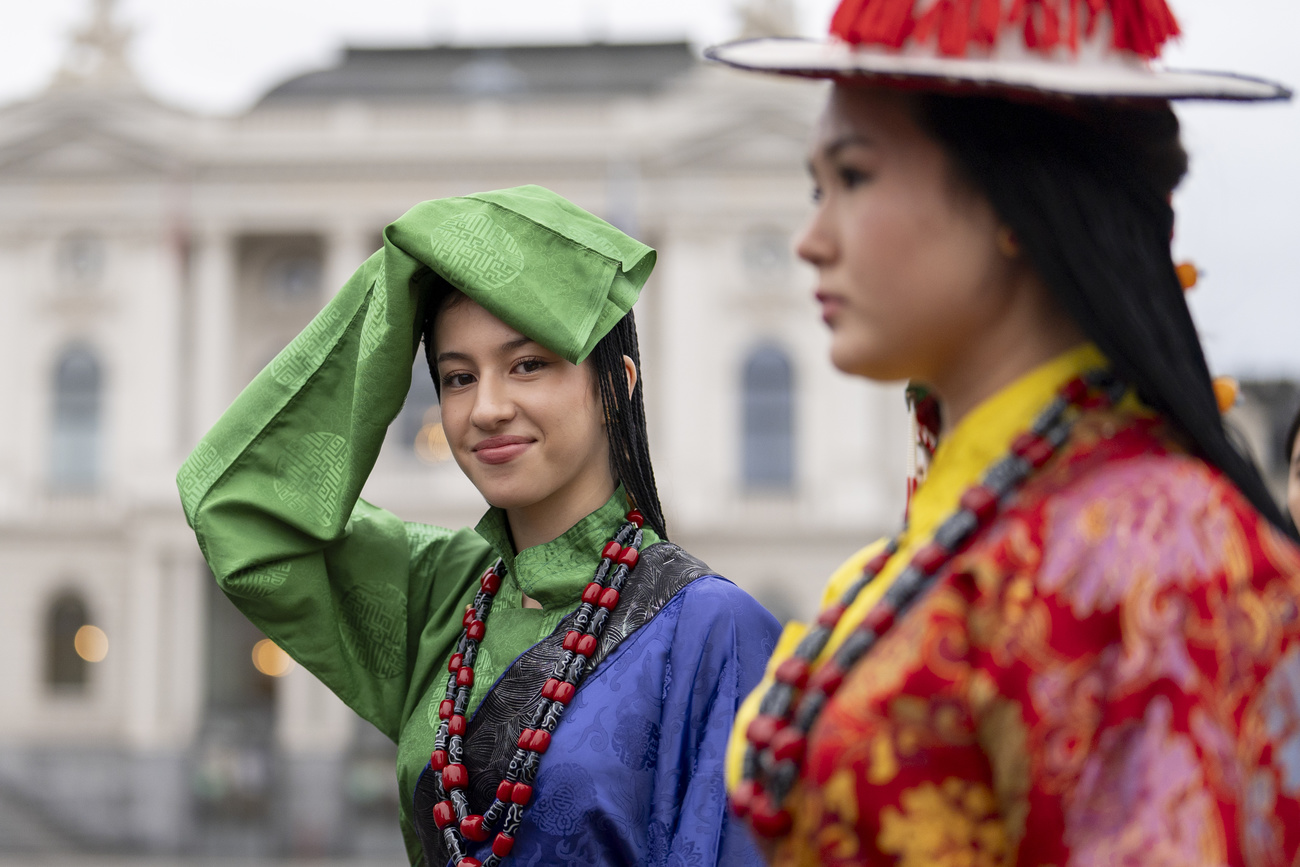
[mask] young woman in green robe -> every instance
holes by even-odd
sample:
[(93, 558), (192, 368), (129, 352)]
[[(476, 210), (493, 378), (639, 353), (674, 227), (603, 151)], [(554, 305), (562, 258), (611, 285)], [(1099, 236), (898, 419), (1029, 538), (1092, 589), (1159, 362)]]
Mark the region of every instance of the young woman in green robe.
[[(250, 620), (361, 715), (397, 742), (401, 824), (412, 863), (630, 864), (679, 857), (687, 863), (745, 863), (755, 855), (745, 829), (727, 818), (721, 765), (739, 699), (757, 683), (777, 633), (776, 623), (753, 599), (668, 542), (646, 443), (633, 305), (654, 264), (654, 251), (543, 188), (524, 187), (420, 204), (384, 230), (384, 243), (310, 325), (250, 385), (197, 447), (177, 476), (185, 513), (220, 586)], [(476, 527), (456, 530), (409, 523), (358, 497), (409, 388), (412, 364), (422, 340), (440, 393), (444, 428), (454, 457), (491, 506)]]

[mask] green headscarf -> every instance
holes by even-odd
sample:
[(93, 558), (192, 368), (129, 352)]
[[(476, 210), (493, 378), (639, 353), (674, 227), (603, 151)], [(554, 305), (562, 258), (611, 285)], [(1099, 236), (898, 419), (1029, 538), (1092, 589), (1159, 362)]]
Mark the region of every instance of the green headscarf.
[(584, 360), (594, 347), (633, 306), (655, 263), (655, 251), (545, 188), (531, 185), (427, 202), (415, 206), (385, 230), (385, 241), (423, 264), (509, 326), (576, 364)]

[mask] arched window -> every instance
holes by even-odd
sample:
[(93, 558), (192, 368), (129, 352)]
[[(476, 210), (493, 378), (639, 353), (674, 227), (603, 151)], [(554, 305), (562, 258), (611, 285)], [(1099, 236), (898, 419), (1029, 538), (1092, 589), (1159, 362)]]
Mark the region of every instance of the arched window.
[(53, 380), (53, 422), (52, 427), (50, 477), (53, 488), (66, 491), (87, 491), (95, 488), (99, 480), (102, 397), (102, 378), (101, 367), (94, 353), (84, 346), (73, 346), (64, 351), (55, 366)]
[(794, 441), (793, 374), (792, 366), (785, 352), (776, 346), (763, 346), (754, 350), (746, 360), (743, 373), (743, 479), (746, 487), (757, 489), (790, 489), (794, 483)]
[(80, 596), (74, 593), (64, 593), (53, 600), (48, 610), (45, 627), (45, 682), (52, 688), (62, 690), (72, 690), (84, 688), (87, 680), (87, 661), (77, 649), (78, 632), (88, 625), (87, 609)]

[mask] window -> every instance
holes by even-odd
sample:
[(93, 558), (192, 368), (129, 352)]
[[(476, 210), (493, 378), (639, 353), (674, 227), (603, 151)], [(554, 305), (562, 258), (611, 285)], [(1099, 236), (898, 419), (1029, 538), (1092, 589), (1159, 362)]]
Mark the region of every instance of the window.
[(753, 351), (745, 362), (743, 376), (743, 478), (746, 488), (788, 490), (794, 484), (793, 437), (793, 367), (784, 351), (774, 346), (764, 346)]
[(103, 659), (99, 639), (104, 634), (95, 627), (89, 626), (86, 606), (77, 593), (64, 593), (54, 599), (48, 610), (45, 629), (45, 681), (49, 687), (62, 691), (76, 691), (84, 688), (88, 678), (88, 662)]
[(72, 346), (61, 355), (54, 369), (50, 480), (56, 490), (78, 492), (92, 491), (99, 482), (102, 387), (101, 367), (94, 353), (86, 347)]
[(322, 264), (318, 251), (310, 250), (288, 251), (276, 256), (268, 265), (264, 274), (263, 288), (266, 295), (276, 302), (291, 304), (304, 303), (315, 305), (321, 302)]

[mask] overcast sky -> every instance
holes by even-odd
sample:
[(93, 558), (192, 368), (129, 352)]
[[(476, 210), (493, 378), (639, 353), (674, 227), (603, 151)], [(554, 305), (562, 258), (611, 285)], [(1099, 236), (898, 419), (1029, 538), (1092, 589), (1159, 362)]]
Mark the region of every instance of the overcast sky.
[[(700, 45), (728, 38), (735, 30), (734, 0), (220, 0), (119, 0), (120, 15), (135, 28), (132, 60), (149, 90), (165, 102), (202, 112), (240, 112), (277, 81), (304, 70), (329, 65), (343, 45), (572, 41), (597, 38), (632, 41), (686, 38)], [(1194, 260), (1207, 274), (1192, 303), (1216, 373), (1300, 376), (1300, 108), (1293, 104), (1253, 107), (1195, 104), (1179, 108), (1194, 168), (1176, 200), (1179, 216), (1175, 247), (1178, 256)], [(1254, 73), (1300, 87), (1300, 1), (1283, 0), (1173, 0), (1186, 36), (1165, 57), (1170, 66)], [(56, 69), (68, 31), (86, 14), (91, 0), (0, 0), (0, 103), (36, 96)], [(799, 26), (809, 35), (823, 33), (835, 0), (798, 0)]]

